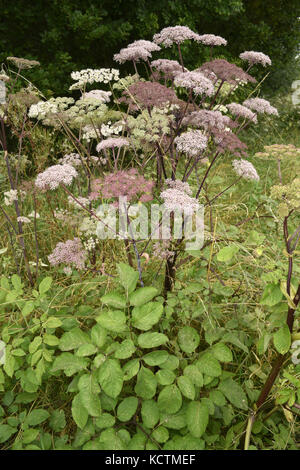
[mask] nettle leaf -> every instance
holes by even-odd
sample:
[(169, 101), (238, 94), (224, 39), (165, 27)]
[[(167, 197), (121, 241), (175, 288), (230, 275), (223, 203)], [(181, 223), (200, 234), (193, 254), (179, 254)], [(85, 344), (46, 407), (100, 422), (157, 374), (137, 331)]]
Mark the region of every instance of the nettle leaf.
[(155, 395), (157, 386), (157, 380), (155, 376), (151, 370), (142, 366), (139, 371), (137, 377), (137, 381), (136, 385), (134, 389), (136, 394), (140, 397), (144, 399), (150, 399)]
[(234, 361), (233, 360), (233, 356), (231, 351), (224, 343), (220, 342), (216, 344), (211, 348), (211, 351), (214, 357), (220, 361), (225, 363)]
[(177, 383), (182, 395), (191, 400), (194, 400), (195, 398), (195, 394), (196, 394), (194, 385), (190, 378), (186, 376), (181, 376), (177, 378)]
[(117, 264), (117, 268), (119, 275), (121, 284), (125, 290), (127, 296), (132, 293), (135, 289), (139, 278), (139, 275), (137, 271), (136, 271), (131, 267), (123, 263), (119, 263)]
[(117, 409), (117, 416), (120, 421), (125, 422), (130, 420), (135, 413), (137, 409), (138, 405), (138, 399), (135, 397), (127, 397), (120, 403)]
[(218, 387), (220, 391), (224, 394), (228, 401), (238, 408), (245, 410), (248, 410), (248, 404), (247, 397), (241, 386), (231, 378), (228, 378), (223, 381), (221, 381)]
[(67, 376), (70, 376), (86, 368), (88, 363), (88, 360), (84, 358), (75, 356), (73, 354), (69, 353), (62, 353), (60, 356), (56, 357), (52, 366), (52, 372), (55, 372), (59, 370), (63, 370)]
[(155, 400), (145, 400), (142, 402), (141, 413), (141, 414), (144, 426), (145, 426), (150, 429), (153, 429), (156, 424), (158, 423), (160, 414), (158, 406)]
[(127, 329), (126, 322), (126, 317), (124, 312), (117, 310), (113, 311), (102, 312), (99, 316), (98, 316), (96, 320), (98, 324), (108, 331), (112, 331), (118, 333), (125, 331)]
[(239, 250), (239, 247), (235, 245), (230, 245), (223, 248), (218, 252), (217, 256), (217, 260), (221, 262), (229, 262), (233, 257)]
[(201, 388), (203, 385), (203, 376), (199, 369), (194, 365), (189, 365), (185, 367), (183, 372), (192, 382), (196, 386)]
[(186, 416), (186, 420), (188, 428), (191, 434), (196, 438), (200, 438), (204, 433), (208, 424), (209, 418), (209, 413), (208, 409), (206, 405), (198, 401), (194, 401), (189, 403), (187, 407)]
[(98, 384), (97, 384), (96, 380), (92, 374), (85, 374), (81, 376), (78, 382), (79, 395), (83, 405), (91, 416), (96, 417), (101, 416), (101, 405), (99, 397), (99, 393), (100, 389)]
[(222, 371), (221, 366), (218, 360), (210, 353), (204, 353), (196, 363), (197, 366), (200, 371), (201, 372), (211, 377), (217, 377), (221, 375)]
[(175, 414), (181, 408), (182, 402), (182, 396), (180, 391), (177, 386), (173, 384), (174, 385), (169, 385), (163, 388), (158, 397), (157, 401), (159, 409), (163, 412), (170, 414)]
[(169, 355), (167, 351), (163, 350), (156, 350), (158, 351), (153, 351), (143, 356), (143, 360), (147, 365), (154, 366), (160, 365), (166, 361)]
[(59, 344), (59, 348), (63, 351), (68, 351), (73, 350), (78, 348), (82, 345), (91, 343), (91, 340), (88, 334), (82, 331), (80, 328), (76, 327), (69, 331), (64, 333), (60, 339)]
[(132, 324), (135, 328), (146, 331), (150, 329), (153, 325), (157, 323), (161, 317), (163, 312), (163, 305), (157, 302), (150, 302), (140, 307), (135, 307), (132, 311)]
[(39, 292), (41, 295), (47, 292), (50, 288), (53, 281), (52, 277), (46, 277), (40, 282), (39, 287)]
[(162, 333), (158, 333), (154, 332), (155, 333), (145, 333), (138, 336), (138, 343), (141, 348), (154, 348), (159, 346), (168, 342), (168, 337)]
[(88, 418), (88, 412), (84, 406), (83, 405), (79, 394), (78, 394), (73, 398), (71, 410), (72, 412), (72, 416), (75, 422), (80, 429), (84, 428), (87, 422)]
[(284, 354), (288, 352), (290, 348), (291, 344), (291, 334), (288, 325), (285, 325), (279, 329), (273, 336), (274, 345), (276, 349), (280, 354)]
[(136, 348), (132, 340), (128, 339), (126, 339), (120, 343), (115, 350), (114, 357), (118, 359), (126, 359), (132, 356), (133, 353), (135, 352)]
[(91, 330), (91, 339), (94, 345), (95, 345), (99, 348), (101, 348), (105, 345), (107, 336), (107, 331), (99, 324), (95, 324)]
[(40, 409), (35, 409), (28, 414), (25, 421), (27, 425), (31, 426), (35, 426), (42, 423), (48, 419), (50, 415), (46, 410)]
[(100, 300), (105, 304), (112, 307), (119, 309), (122, 309), (126, 307), (126, 302), (127, 304), (126, 298), (122, 295), (118, 293), (112, 292), (102, 296)]
[(273, 306), (279, 303), (282, 299), (283, 295), (279, 285), (275, 284), (268, 284), (265, 288), (261, 299), (260, 304), (272, 307)]
[(114, 398), (118, 397), (122, 389), (123, 385), (124, 374), (122, 370), (118, 360), (114, 359), (108, 359), (100, 366), (99, 371), (98, 379), (102, 389), (108, 396)]
[(129, 297), (130, 305), (137, 307), (138, 307), (145, 304), (151, 300), (158, 294), (158, 290), (156, 288), (152, 287), (142, 287), (133, 292)]
[(179, 330), (178, 337), (178, 341), (179, 345), (182, 350), (183, 351), (189, 354), (194, 352), (198, 346), (200, 342), (200, 337), (197, 331), (197, 330), (192, 327), (188, 326), (185, 326)]

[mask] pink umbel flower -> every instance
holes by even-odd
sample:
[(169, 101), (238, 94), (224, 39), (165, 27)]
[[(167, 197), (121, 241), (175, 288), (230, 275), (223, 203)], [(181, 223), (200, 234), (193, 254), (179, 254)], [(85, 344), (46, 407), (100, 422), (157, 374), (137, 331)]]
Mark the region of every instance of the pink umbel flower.
[(101, 197), (109, 199), (112, 198), (126, 197), (129, 202), (136, 198), (141, 202), (146, 202), (153, 199), (152, 191), (154, 186), (154, 182), (150, 180), (146, 180), (135, 168), (128, 170), (121, 170), (108, 174), (102, 179), (95, 179), (92, 183), (92, 191), (90, 195), (91, 200), (97, 199)]
[(265, 67), (272, 64), (271, 60), (269, 56), (261, 52), (249, 51), (245, 51), (238, 56), (243, 60), (247, 61), (249, 65), (260, 64), (264, 66)]
[(55, 165), (50, 167), (43, 172), (38, 175), (35, 182), (35, 186), (42, 190), (46, 190), (48, 189), (53, 190), (57, 188), (61, 184), (68, 186), (72, 183), (73, 179), (79, 175), (76, 170), (72, 165), (68, 164), (64, 164), (62, 165)]
[(92, 100), (96, 102), (105, 103), (109, 102), (111, 97), (112, 93), (108, 91), (98, 90), (92, 90), (83, 94), (82, 100), (87, 99)]
[(195, 70), (207, 74), (213, 72), (217, 77), (219, 79), (235, 85), (242, 81), (246, 82), (246, 83), (250, 82), (255, 83), (256, 79), (247, 73), (241, 68), (229, 62), (224, 59), (215, 59), (205, 63)]
[(166, 260), (174, 256), (175, 252), (170, 250), (169, 249), (170, 241), (168, 240), (162, 240), (153, 244), (153, 247), (152, 256), (161, 260)]
[(181, 180), (177, 180), (167, 179), (165, 181), (166, 185), (170, 188), (176, 189), (180, 191), (184, 192), (189, 195), (191, 195), (192, 192), (190, 187), (188, 183), (186, 182), (182, 182)]
[(163, 29), (158, 33), (153, 36), (153, 41), (157, 44), (161, 44), (166, 47), (170, 47), (174, 44), (180, 44), (186, 40), (199, 40), (199, 35), (191, 30), (191, 29), (185, 26), (175, 26), (173, 27), (167, 27)]
[(248, 108), (247, 107), (237, 103), (231, 103), (227, 105), (227, 107), (232, 114), (238, 117), (244, 118), (254, 122), (255, 123), (257, 123), (257, 117), (255, 113), (253, 112)]
[(114, 55), (113, 60), (121, 64), (125, 63), (127, 61), (132, 61), (137, 62), (141, 60), (146, 60), (151, 57), (151, 52), (145, 48), (141, 46), (133, 46), (121, 49), (119, 53)]
[(214, 93), (214, 87), (213, 83), (200, 72), (191, 71), (193, 72), (183, 72), (177, 75), (176, 76), (174, 82), (176, 86), (183, 87), (193, 91), (197, 95), (203, 95), (212, 96)]
[(83, 248), (80, 238), (75, 238), (72, 240), (68, 240), (65, 242), (59, 242), (56, 246), (52, 253), (47, 257), (51, 265), (54, 266), (61, 264), (64, 264), (69, 267), (73, 266), (80, 270), (84, 269), (85, 265), (85, 261), (87, 257), (87, 253)]
[[(178, 73), (182, 73), (183, 72), (182, 65), (180, 65), (178, 61), (174, 60), (164, 59), (158, 59), (151, 62), (151, 66), (155, 68), (158, 72), (160, 72), (164, 74), (166, 78), (170, 78), (173, 79)], [(185, 67), (185, 71), (189, 71), (186, 69)]]
[(223, 38), (221, 36), (217, 36), (213, 34), (203, 34), (205, 35), (200, 35), (197, 41), (200, 42), (205, 45), (210, 46), (219, 46), (223, 45), (225, 46), (227, 45), (227, 41)]
[(167, 210), (174, 211), (179, 210), (184, 211), (186, 215), (191, 215), (199, 209), (199, 205), (198, 201), (194, 198), (190, 196), (185, 192), (174, 188), (170, 188), (163, 191), (160, 195), (164, 201), (164, 205)]
[(220, 131), (216, 129), (212, 131), (214, 141), (216, 145), (218, 152), (222, 154), (228, 151), (236, 156), (241, 157), (242, 155), (247, 156), (245, 150), (247, 149), (247, 145), (239, 139), (237, 135), (232, 132), (224, 131)]
[(197, 156), (205, 150), (207, 146), (208, 138), (201, 131), (197, 130), (189, 131), (183, 133), (179, 136), (174, 139), (178, 151), (186, 154), (190, 156)]
[(127, 46), (127, 48), (136, 47), (141, 47), (145, 49), (151, 53), (152, 52), (160, 51), (162, 49), (158, 45), (151, 41), (140, 39), (142, 40), (137, 40)]
[(99, 143), (98, 143), (96, 148), (97, 152), (99, 152), (106, 149), (113, 148), (120, 148), (124, 146), (129, 146), (129, 142), (126, 138), (120, 137), (113, 138), (112, 136), (112, 138), (108, 138), (104, 140), (103, 140)]
[(261, 98), (252, 98), (245, 100), (243, 103), (243, 105), (258, 113), (263, 113), (271, 115), (275, 115), (278, 116), (278, 110), (274, 107), (271, 105), (269, 101)]
[(155, 82), (145, 81), (146, 82), (140, 81), (128, 87), (128, 90), (123, 91), (123, 96), (118, 102), (124, 102), (130, 106), (130, 110), (137, 110), (140, 106), (148, 108), (154, 106), (160, 107), (168, 104), (169, 103), (177, 103), (178, 99), (175, 91), (159, 83)]
[(216, 129), (223, 130), (227, 127), (234, 127), (234, 123), (229, 117), (225, 116), (219, 111), (215, 110), (216, 111), (210, 110), (200, 110), (198, 111), (194, 111), (188, 115), (182, 120), (182, 124), (185, 126), (201, 127), (208, 131)]
[(246, 160), (241, 159), (239, 160), (233, 160), (232, 165), (237, 175), (247, 180), (254, 180), (259, 181), (259, 176), (255, 168), (252, 164), (252, 163)]

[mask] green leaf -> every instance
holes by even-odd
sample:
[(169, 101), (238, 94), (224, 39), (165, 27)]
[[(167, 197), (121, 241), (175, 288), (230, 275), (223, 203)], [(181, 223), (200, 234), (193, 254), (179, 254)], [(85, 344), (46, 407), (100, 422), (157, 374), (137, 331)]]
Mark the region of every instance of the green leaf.
[(65, 414), (63, 410), (54, 410), (51, 415), (49, 422), (50, 427), (56, 432), (62, 431), (65, 428), (66, 424)]
[(22, 316), (25, 317), (29, 315), (34, 309), (34, 302), (32, 301), (26, 301), (22, 309)]
[(144, 426), (150, 429), (153, 429), (156, 424), (158, 423), (159, 419), (159, 409), (157, 404), (156, 401), (152, 400), (145, 400), (142, 402), (141, 413), (141, 414)]
[(289, 351), (291, 344), (291, 336), (290, 331), (288, 325), (285, 325), (279, 329), (273, 336), (274, 344), (275, 347), (278, 352), (283, 355)]
[(227, 343), (227, 342), (232, 344), (243, 350), (244, 352), (248, 353), (249, 351), (248, 347), (244, 344), (241, 341), (236, 334), (232, 333), (227, 333), (222, 336), (222, 342)]
[(218, 252), (217, 256), (217, 260), (221, 262), (229, 262), (233, 257), (239, 250), (239, 247), (235, 245), (230, 245), (223, 248)]
[(220, 407), (225, 406), (226, 402), (224, 395), (218, 390), (212, 390), (209, 395), (210, 400), (216, 405)]
[(147, 365), (154, 366), (160, 365), (166, 361), (169, 355), (167, 351), (163, 350), (155, 350), (157, 351), (153, 351), (143, 356), (143, 360)]
[(126, 298), (118, 293), (113, 292), (102, 296), (100, 300), (105, 304), (117, 309), (122, 309), (126, 307)]
[(129, 297), (130, 305), (137, 307), (138, 307), (145, 304), (151, 300), (158, 294), (158, 290), (156, 288), (152, 287), (142, 287), (133, 292)]
[(178, 337), (178, 342), (181, 349), (183, 351), (189, 354), (193, 353), (196, 349), (198, 346), (200, 342), (200, 337), (198, 333), (194, 328), (189, 326), (185, 326), (179, 330)]
[(139, 371), (137, 377), (137, 381), (136, 385), (134, 389), (136, 394), (140, 397), (144, 399), (150, 399), (155, 395), (157, 386), (157, 381), (155, 376), (151, 370), (142, 366)]
[(184, 396), (190, 400), (194, 400), (195, 398), (195, 394), (196, 394), (194, 385), (193, 384), (189, 377), (185, 376), (181, 376), (177, 378), (177, 383), (180, 390), (183, 396)]
[(107, 331), (97, 323), (91, 330), (91, 339), (94, 345), (95, 344), (100, 349), (105, 345), (107, 336)]
[(258, 354), (262, 355), (263, 354), (265, 353), (268, 347), (270, 341), (272, 337), (272, 335), (268, 333), (264, 333), (258, 341), (257, 344), (257, 348)]
[(26, 424), (28, 424), (30, 426), (35, 426), (39, 424), (40, 424), (48, 419), (50, 415), (46, 410), (40, 409), (36, 409), (32, 411), (31, 411), (26, 418)]
[(102, 312), (100, 316), (98, 316), (96, 320), (98, 324), (108, 331), (112, 331), (118, 333), (125, 331), (127, 329), (126, 322), (126, 317), (124, 312), (117, 310), (113, 311)]
[(117, 263), (117, 268), (119, 275), (121, 284), (125, 290), (127, 296), (130, 294), (135, 290), (137, 282), (139, 278), (139, 275), (137, 271), (136, 271), (131, 267), (123, 263), (119, 263), (118, 265)]
[(140, 307), (135, 307), (132, 311), (132, 324), (135, 328), (146, 331), (150, 329), (153, 325), (157, 323), (161, 317), (163, 312), (163, 305), (157, 302), (150, 302)]
[(270, 284), (265, 287), (260, 303), (260, 304), (272, 307), (281, 301), (283, 295), (279, 285), (275, 284)]
[(91, 374), (85, 374), (81, 376), (78, 382), (78, 386), (80, 399), (83, 405), (91, 416), (96, 417), (101, 416), (101, 405), (99, 397), (99, 393), (100, 389), (93, 375)]
[(73, 350), (80, 347), (81, 345), (85, 344), (89, 344), (91, 341), (89, 335), (81, 330), (80, 328), (76, 327), (62, 335), (59, 342), (59, 348), (63, 351), (68, 351)]
[(218, 387), (220, 391), (224, 394), (228, 401), (238, 408), (245, 410), (248, 410), (248, 404), (246, 395), (241, 386), (231, 378), (227, 378), (227, 379), (221, 382), (220, 383)]
[(86, 409), (83, 405), (79, 394), (78, 394), (73, 398), (71, 412), (72, 410), (72, 416), (75, 422), (80, 429), (84, 428), (87, 422), (88, 418), (88, 413)]
[(120, 393), (122, 389), (123, 385), (124, 374), (120, 366), (119, 361), (112, 359), (108, 359), (99, 367), (99, 373), (98, 377), (100, 385), (103, 390), (109, 397), (116, 398)]
[(18, 429), (9, 425), (5, 424), (0, 424), (0, 443), (6, 442), (10, 437), (18, 431)]
[(135, 413), (137, 409), (138, 405), (138, 399), (135, 397), (127, 397), (120, 403), (117, 409), (117, 416), (120, 421), (123, 422), (129, 421)]
[(76, 353), (76, 356), (81, 357), (85, 357), (93, 355), (97, 353), (97, 349), (95, 345), (93, 344), (82, 344), (78, 349)]
[(154, 348), (159, 346), (168, 342), (168, 337), (162, 333), (158, 333), (154, 332), (155, 333), (145, 333), (138, 336), (138, 343), (141, 348)]
[(52, 372), (55, 372), (59, 370), (64, 370), (65, 374), (68, 376), (70, 376), (79, 371), (85, 369), (88, 363), (86, 359), (85, 358), (77, 357), (70, 353), (63, 353), (59, 356), (57, 356), (53, 364), (52, 368)]
[(160, 369), (155, 375), (159, 384), (162, 385), (171, 385), (174, 381), (176, 376), (175, 375), (173, 371), (166, 369)]
[(202, 373), (207, 375), (211, 377), (217, 377), (221, 375), (222, 371), (219, 361), (213, 357), (214, 356), (210, 353), (204, 353), (197, 362), (196, 364), (198, 368)]
[(39, 292), (41, 295), (47, 292), (50, 288), (53, 280), (52, 277), (45, 277), (41, 282), (39, 285)]
[(133, 353), (135, 352), (136, 348), (132, 340), (128, 339), (126, 339), (119, 344), (115, 350), (114, 357), (118, 359), (126, 359), (132, 356)]
[(174, 385), (169, 385), (163, 388), (158, 397), (157, 402), (160, 410), (165, 413), (174, 414), (181, 408), (182, 402), (182, 396), (180, 391), (177, 386), (173, 384)]
[(43, 337), (43, 342), (48, 345), (51, 346), (57, 346), (59, 343), (59, 338), (58, 338), (54, 335), (49, 334), (45, 334)]
[(234, 361), (233, 360), (233, 356), (231, 351), (224, 343), (220, 342), (216, 344), (211, 348), (211, 351), (214, 357), (220, 361), (225, 363)]
[(202, 403), (198, 401), (194, 401), (189, 403), (187, 407), (186, 415), (187, 425), (190, 432), (195, 438), (200, 438), (204, 433), (208, 424), (209, 418), (209, 414), (207, 406)]
[(57, 328), (61, 326), (62, 326), (62, 321), (58, 318), (51, 316), (43, 323), (43, 327), (46, 328)]
[(112, 427), (115, 423), (115, 417), (108, 413), (103, 413), (101, 416), (96, 419), (95, 423), (96, 425), (99, 429)]
[(28, 444), (34, 441), (37, 437), (39, 433), (39, 430), (30, 428), (23, 431), (22, 440), (22, 441), (24, 444)]
[(140, 367), (140, 363), (139, 359), (133, 359), (129, 361), (123, 366), (124, 377), (124, 381), (128, 381), (138, 373)]
[(201, 388), (203, 385), (203, 376), (199, 369), (194, 365), (189, 365), (185, 367), (183, 372), (192, 382), (196, 386)]
[(158, 426), (152, 433), (152, 437), (159, 443), (165, 443), (169, 438), (169, 433), (166, 427), (162, 426)]

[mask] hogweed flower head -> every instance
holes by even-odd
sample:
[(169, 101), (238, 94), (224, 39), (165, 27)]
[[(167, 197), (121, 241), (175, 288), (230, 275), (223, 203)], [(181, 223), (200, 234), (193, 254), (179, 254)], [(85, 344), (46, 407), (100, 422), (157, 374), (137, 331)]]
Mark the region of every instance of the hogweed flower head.
[(252, 163), (246, 160), (242, 159), (238, 160), (233, 160), (232, 165), (237, 175), (247, 180), (254, 180), (259, 181), (259, 176), (255, 168), (252, 164)]
[(179, 136), (174, 139), (175, 145), (176, 143), (177, 150), (190, 156), (197, 156), (205, 150), (207, 146), (208, 138), (201, 131), (197, 130), (188, 131), (183, 133)]
[(182, 124), (185, 126), (201, 127), (208, 131), (216, 129), (223, 130), (227, 127), (234, 127), (234, 122), (228, 117), (223, 115), (220, 111), (214, 110), (208, 110), (202, 109), (204, 110), (194, 111), (188, 115), (182, 120)]
[(227, 105), (227, 107), (232, 114), (238, 117), (244, 118), (254, 122), (255, 123), (257, 123), (257, 117), (255, 113), (254, 113), (248, 108), (247, 107), (237, 103), (231, 103)]
[(243, 105), (258, 113), (264, 113), (266, 114), (278, 116), (278, 110), (274, 107), (271, 105), (269, 101), (261, 98), (252, 98), (245, 100), (243, 103)]
[(68, 266), (75, 266), (78, 270), (82, 270), (85, 266), (85, 261), (87, 257), (87, 253), (83, 248), (80, 238), (75, 238), (72, 240), (68, 240), (65, 242), (59, 242), (53, 251), (48, 257), (49, 262), (53, 266), (60, 264), (64, 264)]
[(39, 62), (35, 60), (31, 60), (23, 58), (13, 57), (7, 57), (7, 60), (11, 62), (17, 67), (22, 70), (23, 69), (29, 69), (36, 66), (40, 65), (40, 62)]
[(226, 82), (236, 85), (241, 81), (248, 83), (249, 82), (255, 83), (256, 79), (247, 73), (241, 68), (231, 63), (224, 59), (216, 59), (205, 63), (195, 71), (209, 73), (213, 72), (217, 77), (219, 79)]
[(203, 34), (205, 35), (200, 35), (197, 41), (200, 42), (205, 45), (210, 46), (219, 46), (223, 45), (225, 46), (227, 45), (227, 41), (223, 38), (221, 36), (217, 36), (213, 34)]
[[(182, 73), (183, 71), (182, 67), (179, 63), (179, 62), (175, 60), (163, 59), (158, 59), (151, 62), (151, 66), (153, 67), (159, 72), (163, 73), (166, 78), (174, 79), (174, 78), (178, 73)], [(188, 71), (185, 67), (185, 71), (187, 72)]]
[(158, 33), (153, 36), (153, 41), (157, 44), (161, 44), (166, 47), (170, 47), (174, 44), (180, 44), (186, 40), (199, 40), (199, 35), (186, 26), (176, 26), (172, 27), (168, 27), (164, 28)]
[(91, 91), (84, 93), (83, 97), (80, 99), (84, 100), (88, 100), (102, 103), (106, 103), (110, 101), (110, 96), (111, 98), (112, 93), (108, 91), (98, 90), (91, 90)]
[(163, 191), (160, 195), (164, 201), (164, 205), (167, 210), (174, 211), (178, 210), (183, 211), (187, 215), (191, 215), (199, 209), (199, 205), (198, 201), (194, 198), (190, 196), (185, 192), (181, 190), (174, 188), (170, 188)]
[(175, 91), (161, 84), (156, 82), (144, 81), (139, 81), (131, 86), (123, 92), (123, 97), (118, 101), (128, 103), (130, 110), (138, 110), (140, 106), (148, 108), (153, 106), (160, 107), (168, 104), (177, 103), (178, 99), (176, 95)]
[(212, 82), (200, 72), (194, 71), (190, 72), (183, 72), (175, 76), (174, 82), (176, 86), (183, 87), (193, 91), (197, 95), (203, 95), (212, 96), (214, 93), (214, 87)]
[(140, 39), (142, 40), (137, 40), (127, 46), (127, 48), (136, 47), (141, 47), (145, 49), (151, 53), (152, 52), (160, 51), (161, 49), (158, 45), (151, 41)]
[(243, 60), (247, 61), (249, 65), (260, 64), (264, 66), (265, 67), (272, 64), (271, 60), (269, 56), (261, 52), (249, 51), (245, 51), (238, 56)]
[(129, 146), (129, 141), (125, 138), (121, 137), (117, 137), (115, 138), (111, 137), (101, 141), (97, 146), (96, 148), (97, 152), (99, 152), (106, 149), (113, 148), (119, 148), (125, 146)]
[(181, 180), (177, 180), (167, 179), (165, 181), (166, 185), (170, 188), (176, 189), (180, 191), (184, 192), (189, 195), (191, 195), (192, 192), (190, 187), (188, 183), (186, 182), (182, 182)]
[(127, 61), (131, 61), (138, 62), (141, 60), (146, 60), (151, 57), (151, 52), (147, 49), (145, 47), (139, 46), (134, 46), (132, 45), (129, 47), (121, 49), (119, 53), (118, 53), (113, 56), (113, 60), (121, 64), (125, 63)]
[(76, 170), (72, 165), (68, 164), (64, 164), (62, 165), (55, 165), (50, 167), (43, 172), (38, 175), (35, 182), (35, 186), (42, 190), (46, 190), (48, 189), (53, 190), (57, 188), (61, 183), (67, 186), (71, 185), (73, 180), (78, 174)]

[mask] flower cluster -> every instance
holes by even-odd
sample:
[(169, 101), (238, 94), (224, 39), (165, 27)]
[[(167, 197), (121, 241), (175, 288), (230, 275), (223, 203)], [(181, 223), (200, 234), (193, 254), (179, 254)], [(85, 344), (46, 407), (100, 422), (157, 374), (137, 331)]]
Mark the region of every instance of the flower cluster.
[(5, 192), (4, 193), (4, 202), (6, 206), (10, 206), (14, 203), (13, 202), (18, 200), (18, 190), (10, 190)]
[(245, 149), (247, 149), (247, 145), (238, 138), (237, 135), (231, 132), (214, 130), (213, 135), (214, 140), (216, 144), (218, 152), (221, 153), (228, 151), (239, 157), (243, 156), (241, 155), (247, 156)]
[(232, 121), (229, 117), (223, 115), (220, 111), (208, 110), (202, 109), (204, 110), (194, 111), (185, 117), (182, 121), (182, 125), (188, 126), (201, 127), (208, 131), (212, 131), (216, 129), (223, 130), (227, 127), (234, 127), (234, 123)]
[(161, 49), (158, 45), (151, 41), (145, 40), (141, 39), (143, 40), (137, 40), (127, 46), (127, 48), (141, 47), (150, 52), (154, 52), (162, 50)]
[(264, 113), (266, 114), (278, 116), (278, 110), (274, 107), (271, 105), (269, 101), (261, 98), (252, 98), (245, 100), (243, 103), (243, 105), (258, 113)]
[(166, 179), (165, 182), (166, 185), (170, 188), (185, 192), (186, 194), (191, 195), (192, 192), (190, 187), (188, 183), (187, 182), (183, 182), (180, 180), (178, 180)]
[(241, 80), (246, 82), (246, 83), (250, 82), (255, 83), (256, 79), (248, 74), (243, 69), (239, 67), (234, 64), (230, 63), (224, 59), (217, 59), (205, 63), (195, 71), (197, 71), (209, 73), (213, 72), (217, 78), (223, 81), (228, 82), (235, 85)]
[(93, 91), (86, 92), (81, 99), (85, 100), (89, 100), (102, 103), (106, 103), (110, 101), (110, 96), (111, 98), (112, 93), (108, 91), (98, 90), (91, 90)]
[(115, 138), (108, 138), (104, 140), (103, 140), (99, 143), (98, 144), (96, 148), (97, 152), (99, 152), (106, 149), (113, 148), (119, 148), (125, 146), (129, 146), (129, 141), (125, 138), (121, 137), (117, 137)]
[(259, 181), (259, 176), (255, 168), (252, 164), (252, 163), (246, 160), (243, 159), (239, 160), (235, 160), (231, 163), (237, 175), (247, 180), (254, 180)]
[[(165, 78), (170, 79), (174, 79), (177, 74), (183, 72), (182, 66), (180, 65), (178, 61), (174, 60), (164, 59), (158, 59), (151, 62), (151, 66), (155, 68), (158, 72), (160, 72), (165, 75), (164, 76)], [(185, 67), (184, 71), (188, 71)]]
[(50, 167), (43, 172), (38, 175), (35, 182), (35, 186), (40, 189), (45, 190), (49, 189), (52, 190), (57, 188), (61, 184), (69, 186), (72, 182), (75, 177), (77, 177), (78, 173), (73, 166), (69, 164), (65, 164), (61, 165), (55, 165)]
[(250, 51), (246, 51), (242, 53), (241, 53), (239, 57), (243, 60), (247, 61), (249, 65), (260, 64), (264, 66), (271, 65), (271, 60), (269, 56), (261, 52)]
[(86, 251), (83, 249), (81, 241), (79, 238), (75, 238), (72, 240), (68, 240), (65, 242), (59, 242), (56, 246), (52, 253), (47, 257), (51, 265), (54, 266), (61, 264), (65, 264), (69, 267), (74, 266), (79, 270), (84, 269), (87, 255)]
[(214, 88), (213, 84), (210, 79), (206, 78), (201, 72), (194, 71), (190, 72), (183, 72), (175, 76), (174, 82), (176, 86), (183, 87), (193, 91), (197, 95), (203, 95), (212, 96), (214, 93)]
[(161, 260), (165, 260), (169, 259), (174, 256), (175, 252), (170, 250), (169, 249), (170, 242), (167, 240), (162, 240), (159, 242), (154, 243), (152, 249), (153, 249), (152, 254), (153, 257)]
[(280, 144), (275, 144), (268, 146), (264, 146), (264, 152), (259, 152), (255, 154), (256, 157), (263, 158), (276, 158), (280, 160), (282, 159), (295, 158), (300, 156), (300, 148), (296, 148), (293, 144), (286, 144), (288, 145)]
[(93, 69), (87, 68), (89, 69), (84, 69), (80, 71), (76, 71), (71, 73), (71, 77), (76, 83), (72, 85), (69, 89), (71, 90), (76, 89), (80, 89), (84, 88), (86, 84), (101, 83), (107, 84), (112, 81), (119, 81), (119, 70), (113, 68), (109, 68)]
[(132, 46), (125, 48), (121, 49), (119, 53), (115, 54), (113, 58), (118, 63), (122, 64), (127, 61), (132, 61), (137, 62), (141, 60), (147, 60), (147, 58), (151, 57), (151, 53), (149, 50), (142, 46), (132, 45)]
[(26, 223), (31, 223), (31, 220), (27, 217), (23, 216), (19, 216), (18, 218), (17, 216), (17, 222), (19, 223), (23, 223), (28, 224)]
[(109, 120), (106, 124), (102, 124), (100, 130), (102, 136), (104, 137), (108, 137), (112, 135), (116, 135), (123, 131), (124, 123), (123, 121), (119, 121), (112, 124), (111, 120), (110, 122)]
[(300, 177), (296, 177), (291, 183), (285, 185), (279, 184), (281, 185), (276, 185), (271, 188), (271, 197), (280, 202), (279, 207), (279, 215), (283, 217), (289, 215), (290, 210), (295, 210), (300, 211)]
[(189, 28), (185, 26), (176, 26), (172, 27), (168, 27), (164, 28), (158, 33), (153, 36), (153, 41), (157, 44), (161, 44), (166, 47), (170, 47), (174, 44), (180, 44), (186, 40), (194, 40), (199, 41), (200, 36)]
[(254, 113), (248, 108), (247, 107), (237, 103), (231, 103), (227, 105), (227, 107), (232, 114), (238, 117), (244, 118), (254, 122), (255, 123), (257, 123), (257, 117), (255, 113)]
[(219, 46), (223, 45), (225, 46), (227, 45), (227, 41), (223, 38), (221, 36), (217, 36), (212, 34), (205, 34), (199, 36), (198, 41), (205, 45), (210, 46)]
[(207, 146), (208, 138), (201, 131), (197, 130), (188, 131), (183, 133), (175, 138), (174, 141), (177, 147), (177, 150), (190, 156), (197, 156), (205, 150)]
[(183, 190), (174, 188), (170, 188), (163, 191), (160, 195), (164, 202), (164, 206), (167, 210), (172, 211), (183, 211), (187, 215), (191, 215), (199, 209), (199, 204), (197, 200), (189, 195)]
[(35, 60), (31, 60), (23, 58), (13, 57), (7, 57), (7, 60), (11, 62), (17, 67), (21, 70), (24, 69), (29, 69), (36, 66), (40, 65), (40, 62), (39, 62)]
[(123, 92), (123, 96), (118, 102), (124, 102), (129, 105), (129, 110), (137, 110), (141, 107), (145, 107), (147, 108), (155, 106), (158, 107), (164, 106), (169, 103), (176, 103), (178, 100), (175, 91), (159, 83), (155, 82), (145, 81), (146, 82), (140, 81), (130, 86), (127, 90)]

